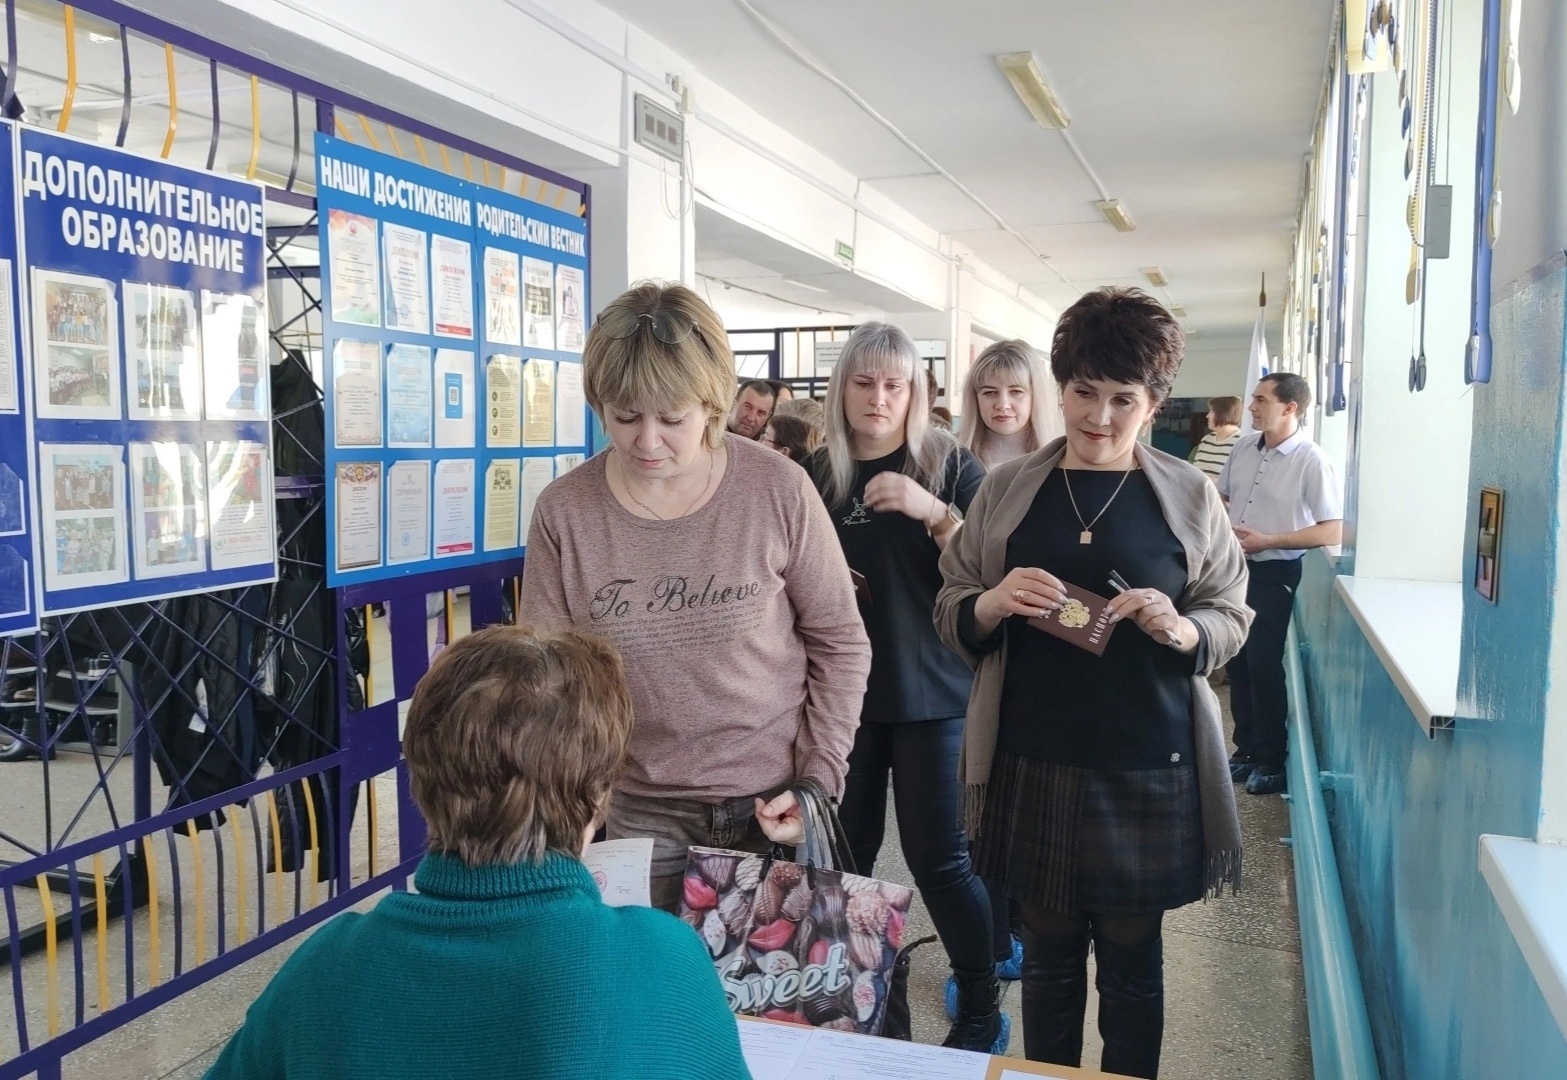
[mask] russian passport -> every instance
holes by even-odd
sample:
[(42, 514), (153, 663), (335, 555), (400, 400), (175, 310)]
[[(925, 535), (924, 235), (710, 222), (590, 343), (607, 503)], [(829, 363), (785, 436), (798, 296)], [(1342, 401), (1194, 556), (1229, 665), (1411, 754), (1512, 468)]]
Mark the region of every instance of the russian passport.
[(1067, 596), (1062, 608), (1027, 620), (1029, 625), (1098, 656), (1103, 654), (1116, 624), (1110, 623), (1106, 610), (1110, 600), (1063, 580), (1062, 584)]

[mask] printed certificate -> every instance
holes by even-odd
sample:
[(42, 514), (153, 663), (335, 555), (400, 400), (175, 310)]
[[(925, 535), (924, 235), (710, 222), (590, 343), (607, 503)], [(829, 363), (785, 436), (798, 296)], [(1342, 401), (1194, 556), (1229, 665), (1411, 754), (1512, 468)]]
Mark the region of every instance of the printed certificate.
[(437, 461), (435, 470), (434, 499), (435, 558), (441, 558), (469, 555), (475, 552), (475, 461), (471, 459), (448, 459)]
[(381, 526), (382, 464), (378, 462), (338, 462), (336, 469), (336, 520), (334, 524), (336, 545), (336, 569), (340, 572), (379, 566), (381, 562)]
[(337, 322), (368, 326), (381, 326), (380, 277), (376, 219), (339, 209), (330, 209), (328, 213), (328, 251), (330, 271), (330, 318)]
[(387, 563), (395, 564), (427, 560), (430, 556), (430, 463), (426, 461), (400, 461), (391, 464), (387, 472), (388, 535)]
[(385, 325), (387, 329), (422, 334), (430, 333), (429, 310), (429, 275), (427, 237), (425, 232), (386, 222), (382, 229), (386, 282), (385, 305)]
[(486, 471), (484, 528), (484, 551), (490, 551), (518, 547), (520, 460), (515, 458), (491, 461)]
[(432, 443), (433, 414), (431, 375), (431, 350), (427, 347), (395, 343), (390, 349), (386, 362), (386, 379), (388, 446), (394, 448), (428, 448)]
[(431, 239), (431, 255), (433, 267), (435, 317), (434, 333), (438, 336), (472, 339), (473, 335), (473, 293), (471, 244), (466, 241), (434, 234)]
[(337, 447), (378, 447), (382, 445), (382, 346), (379, 342), (344, 340), (335, 342), (333, 361), (334, 380), (333, 385), (334, 442)]

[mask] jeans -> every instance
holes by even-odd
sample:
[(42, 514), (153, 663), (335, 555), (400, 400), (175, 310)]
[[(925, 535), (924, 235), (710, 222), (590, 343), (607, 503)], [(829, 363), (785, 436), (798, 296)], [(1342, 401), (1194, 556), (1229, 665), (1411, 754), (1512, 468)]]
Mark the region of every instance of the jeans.
[(606, 821), (607, 840), (653, 837), (651, 892), (652, 907), (674, 912), (679, 904), (689, 847), (702, 846), (760, 853), (770, 852), (772, 845), (755, 820), (755, 798), (772, 799), (780, 790), (713, 803), (639, 796), (618, 792), (613, 793)]
[(987, 971), (993, 966), (991, 900), (984, 885), (971, 868), (967, 842), (959, 823), (958, 757), (964, 724), (962, 716), (949, 719), (902, 723), (867, 723), (860, 726), (848, 763), (848, 776), (839, 814), (860, 874), (871, 876), (884, 838), (888, 779), (892, 781), (897, 819), (904, 857), (954, 969), (972, 972)]
[(1228, 666), (1236, 754), (1250, 757), (1262, 772), (1282, 772), (1287, 750), (1287, 696), (1284, 663), (1284, 655), (1295, 595), (1302, 573), (1302, 560), (1250, 561), (1247, 603), (1256, 614), (1245, 644)]

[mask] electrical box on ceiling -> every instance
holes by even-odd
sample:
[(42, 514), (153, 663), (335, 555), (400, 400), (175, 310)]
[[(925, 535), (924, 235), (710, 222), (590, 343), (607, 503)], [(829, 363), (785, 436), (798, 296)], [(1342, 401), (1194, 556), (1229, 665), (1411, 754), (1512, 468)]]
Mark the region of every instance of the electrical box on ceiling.
[(678, 162), (683, 160), (684, 150), (683, 120), (680, 116), (642, 94), (635, 94), (635, 114), (634, 142), (662, 156)]

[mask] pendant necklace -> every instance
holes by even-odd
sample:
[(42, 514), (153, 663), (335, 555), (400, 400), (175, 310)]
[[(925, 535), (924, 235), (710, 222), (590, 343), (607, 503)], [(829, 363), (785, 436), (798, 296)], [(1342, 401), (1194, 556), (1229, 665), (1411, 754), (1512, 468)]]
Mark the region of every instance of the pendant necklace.
[[(675, 520), (671, 518), (665, 518), (637, 497), (629, 482), (629, 478), (625, 470), (623, 457), (617, 457), (617, 462), (623, 486), (631, 499), (640, 507), (660, 521)], [(708, 473), (703, 487), (692, 501), (677, 518), (682, 518), (689, 515), (707, 491), (710, 486), (716, 461), (716, 453), (710, 451)]]
[(1092, 528), (1108, 509), (1122, 490), (1132, 470), (1127, 470), (1120, 483), (1101, 509), (1092, 520), (1085, 523), (1076, 503), (1071, 487), (1069, 476), (1070, 471), (1063, 468), (1061, 472), (1072, 507), (1081, 527), (1079, 542), (1082, 546), (1092, 544), (1093, 536)]

